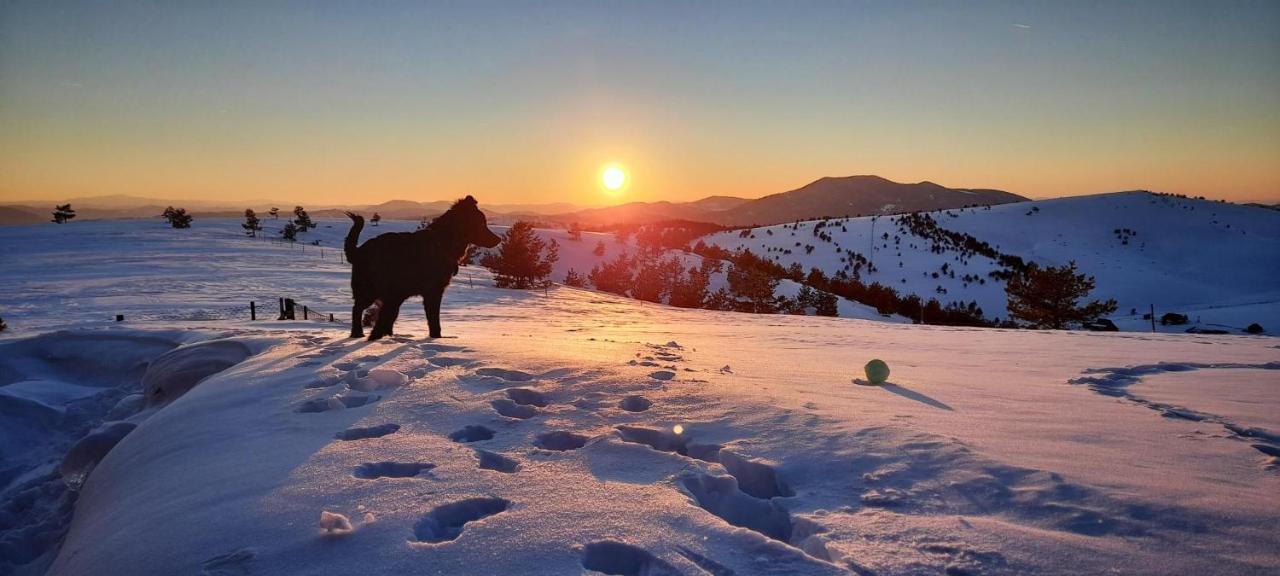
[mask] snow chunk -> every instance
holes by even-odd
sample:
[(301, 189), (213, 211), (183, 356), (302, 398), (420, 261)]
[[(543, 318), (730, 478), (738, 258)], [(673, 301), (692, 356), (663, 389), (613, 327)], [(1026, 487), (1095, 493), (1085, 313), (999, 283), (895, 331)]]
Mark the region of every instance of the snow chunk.
[(369, 371), (367, 376), (359, 379), (351, 385), (351, 388), (360, 391), (373, 391), (392, 388), (397, 388), (408, 384), (408, 378), (402, 373), (394, 369), (380, 368), (376, 368)]
[(343, 535), (348, 534), (354, 531), (354, 527), (346, 516), (338, 513), (333, 513), (326, 511), (322, 511), (319, 523), (321, 531), (328, 535)]

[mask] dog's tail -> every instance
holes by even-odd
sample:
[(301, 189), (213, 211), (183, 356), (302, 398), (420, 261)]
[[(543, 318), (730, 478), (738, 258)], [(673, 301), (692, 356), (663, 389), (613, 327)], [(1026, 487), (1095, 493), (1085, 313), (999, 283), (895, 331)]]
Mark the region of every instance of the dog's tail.
[(350, 212), (344, 213), (354, 222), (345, 239), (344, 246), (344, 252), (348, 262), (354, 263), (357, 256), (357, 251), (360, 234), (364, 226), (364, 219), (361, 215)]

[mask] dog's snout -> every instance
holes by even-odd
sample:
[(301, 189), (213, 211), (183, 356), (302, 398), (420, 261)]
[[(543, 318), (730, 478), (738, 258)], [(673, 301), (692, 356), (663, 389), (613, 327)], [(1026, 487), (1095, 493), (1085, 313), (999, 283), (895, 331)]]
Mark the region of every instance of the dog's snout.
[(478, 244), (485, 248), (492, 248), (498, 245), (501, 241), (501, 237), (495, 234), (490, 230), (486, 228), (484, 237)]

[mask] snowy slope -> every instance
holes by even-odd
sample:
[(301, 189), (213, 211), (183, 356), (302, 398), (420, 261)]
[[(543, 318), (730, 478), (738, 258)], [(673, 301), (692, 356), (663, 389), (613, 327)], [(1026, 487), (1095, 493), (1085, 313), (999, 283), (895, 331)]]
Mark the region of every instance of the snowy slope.
[[(931, 213), (941, 228), (977, 237), (1004, 253), (1052, 266), (1075, 260), (1080, 270), (1096, 277), (1095, 297), (1117, 299), (1119, 306), (1116, 319), (1123, 329), (1142, 330), (1151, 327), (1140, 318), (1154, 304), (1157, 316), (1173, 310), (1200, 319), (1202, 327), (1240, 329), (1255, 321), (1268, 328), (1280, 325), (1280, 213), (1254, 207), (1156, 195), (1143, 192), (1124, 192)], [(1000, 265), (980, 254), (964, 260), (953, 252), (933, 253), (929, 242), (908, 232), (891, 217), (841, 219), (822, 229), (833, 238), (827, 243), (813, 236), (814, 222), (801, 222), (795, 231), (787, 225), (751, 229), (752, 238), (740, 238), (738, 230), (711, 235), (705, 241), (729, 249), (747, 248), (787, 266), (798, 261), (806, 270), (815, 266), (830, 274), (844, 267), (842, 250), (854, 250), (871, 259), (879, 270), (863, 276), (864, 281), (885, 283), (900, 292), (943, 301), (977, 302), (989, 317), (1005, 318), (1004, 282), (987, 276)], [(804, 245), (815, 246), (808, 254)], [(1117, 229), (1135, 232), (1117, 234)], [(940, 273), (945, 263), (949, 273)]]
[[(318, 228), (299, 235), (298, 243), (279, 242), (279, 228), (285, 220), (264, 219), (265, 232), (258, 239), (244, 236), (238, 219), (199, 219), (190, 230), (172, 230), (158, 219), (79, 222), (61, 227), (38, 225), (0, 228), (0, 242), (22, 246), (39, 245), (45, 258), (36, 260), (17, 253), (0, 256), (6, 270), (13, 270), (12, 276), (0, 279), (3, 287), (30, 297), (1, 302), (0, 316), (11, 324), (33, 317), (88, 321), (105, 321), (117, 314), (148, 319), (190, 314), (209, 319), (242, 313), (251, 299), (273, 311), (277, 297), (290, 297), (313, 307), (328, 305), (327, 312), (340, 311), (349, 318), (349, 307), (323, 287), (314, 286), (313, 280), (295, 278), (298, 269), (318, 270), (324, 282), (350, 279), (347, 267), (327, 268), (328, 264), (341, 265), (341, 247), (351, 222), (346, 219), (315, 219)], [(559, 283), (572, 268), (584, 277), (595, 265), (638, 250), (633, 239), (621, 245), (612, 234), (584, 232), (581, 241), (571, 240), (566, 230), (537, 229), (539, 236), (560, 243), (560, 257), (550, 278)], [(210, 276), (220, 279), (236, 277), (236, 291), (244, 297), (225, 309), (205, 302), (197, 312), (179, 312), (171, 307), (204, 303)], [(841, 317), (906, 322), (901, 316), (882, 316), (871, 307), (841, 298), (837, 307)], [(419, 224), (413, 221), (385, 220), (378, 226), (365, 226), (362, 241), (381, 233), (413, 231)], [(238, 257), (246, 250), (260, 250), (292, 262), (276, 269)], [(126, 255), (125, 263), (103, 261), (100, 253), (83, 251), (85, 245), (105, 244), (104, 249)], [(777, 288), (777, 295), (794, 297), (800, 285), (785, 279)], [(701, 264), (701, 256), (671, 251), (689, 267)], [(728, 286), (724, 271), (711, 277), (710, 291)], [(85, 309), (87, 300), (110, 310), (104, 317), (99, 308)], [(592, 253), (599, 241), (606, 246), (602, 257)], [(506, 226), (491, 226), (496, 233), (505, 233)], [(287, 286), (289, 290), (274, 291), (267, 286)], [(469, 274), (464, 271), (456, 281), (466, 282)], [(149, 295), (145, 302), (132, 298), (140, 294)]]
[[(582, 290), (554, 288), (545, 293), (494, 290), (485, 271), (471, 268), (446, 297), (443, 340), (428, 341), (422, 316), (405, 312), (397, 338), (376, 343), (346, 339), (342, 323), (247, 321), (246, 299), (293, 295), (321, 311), (345, 316), (345, 269), (333, 258), (192, 229), (188, 236), (118, 228), (71, 243), (63, 226), (22, 231), (29, 254), (1, 254), (0, 308), (15, 331), (0, 342), (0, 391), (78, 413), (84, 427), (111, 420), (136, 424), (88, 475), (68, 527), (57, 506), (71, 498), (58, 474), (30, 470), (22, 496), (0, 487), (0, 564), (18, 573), (83, 574), (565, 574), (591, 570), (615, 574), (1028, 574), (1127, 573), (1266, 574), (1280, 570), (1277, 460), (1280, 352), (1272, 338), (983, 330), (675, 309)], [(211, 342), (239, 342), (251, 354), (169, 403), (141, 411), (127, 394), (141, 392), (138, 379), (161, 384), (180, 380), (173, 361), (146, 361), (177, 349), (200, 361)], [(880, 356), (894, 369), (888, 386), (857, 386), (861, 364)], [(49, 557), (12, 563), (40, 541)], [(61, 549), (44, 537), (70, 528)], [(22, 339), (60, 326), (72, 331)], [(17, 461), (7, 448), (1, 470)], [(57, 446), (41, 453), (56, 464)]]

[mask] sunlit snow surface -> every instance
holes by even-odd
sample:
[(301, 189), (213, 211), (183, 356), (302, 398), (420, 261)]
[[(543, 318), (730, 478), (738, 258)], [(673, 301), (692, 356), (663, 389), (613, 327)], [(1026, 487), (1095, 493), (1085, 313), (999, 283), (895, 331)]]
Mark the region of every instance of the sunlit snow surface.
[[(407, 306), (394, 339), (373, 343), (348, 339), (347, 271), (332, 249), (346, 225), (316, 231), (327, 253), (236, 238), (235, 221), (223, 220), (176, 232), (157, 222), (115, 222), (0, 228), (0, 313), (13, 330), (0, 345), (0, 397), (54, 411), (88, 396), (85, 385), (118, 391), (143, 378), (137, 359), (209, 339), (242, 341), (255, 355), (210, 377), (170, 404), (123, 416), (139, 423), (90, 473), (51, 574), (574, 574), (589, 570), (621, 574), (1027, 574), (1129, 573), (1264, 574), (1280, 570), (1280, 475), (1277, 470), (1280, 344), (1268, 337), (1004, 331), (912, 326), (857, 320), (680, 310), (569, 288), (524, 293), (494, 289), (485, 270), (465, 268), (446, 297), (444, 339), (428, 340), (422, 314)], [(275, 321), (275, 299), (284, 295), (341, 322)], [(853, 383), (871, 357), (889, 362), (890, 384), (876, 388)], [(20, 447), (5, 443), (4, 466), (23, 460)], [(59, 329), (70, 331), (25, 343), (14, 339)], [(248, 300), (264, 305), (257, 322), (248, 321)]]

